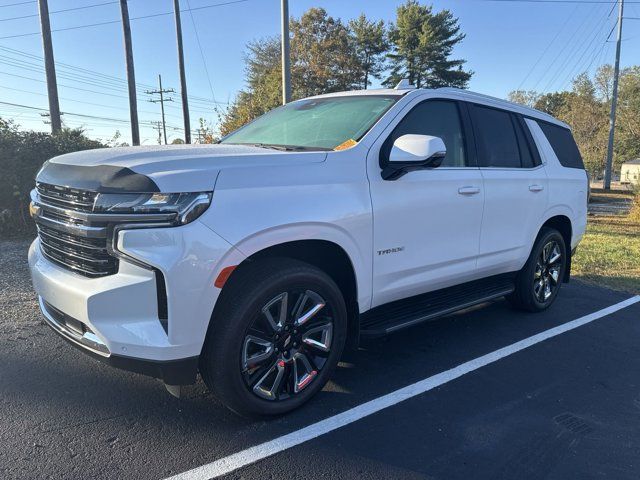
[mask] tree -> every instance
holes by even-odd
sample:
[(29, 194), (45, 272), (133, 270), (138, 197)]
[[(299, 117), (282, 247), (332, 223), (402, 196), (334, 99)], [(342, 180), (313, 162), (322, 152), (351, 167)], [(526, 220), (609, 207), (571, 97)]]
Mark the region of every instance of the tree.
[[(292, 99), (333, 92), (367, 87), (373, 78), (379, 78), (386, 67), (385, 57), (388, 53), (390, 45), (384, 22), (368, 20), (364, 14), (346, 25), (338, 18), (331, 17), (323, 8), (310, 8), (298, 19), (292, 18), (290, 24), (291, 36), (290, 43)], [(450, 56), (455, 45), (463, 39), (457, 19), (447, 10), (434, 14), (430, 7), (420, 6), (415, 0), (411, 0), (400, 8), (395, 32), (392, 79), (387, 79), (385, 84), (394, 85), (399, 78), (405, 78), (408, 63), (412, 78), (418, 86), (432, 87), (449, 86), (465, 87), (472, 73), (461, 70), (465, 60), (451, 60)], [(262, 114), (281, 104), (281, 65), (279, 37), (270, 37), (253, 41), (247, 45), (245, 60), (246, 87), (240, 91), (228, 109), (220, 114), (220, 135), (226, 135)], [(407, 45), (415, 39), (415, 48)]]
[(28, 210), (29, 200), (29, 193), (34, 187), (34, 178), (44, 161), (62, 154), (82, 150), (105, 147), (103, 143), (87, 138), (84, 134), (82, 129), (73, 129), (65, 128), (54, 134), (22, 130), (13, 121), (0, 118), (0, 193), (0, 237), (34, 232), (34, 224), (29, 218)]
[(540, 110), (553, 116), (557, 116), (566, 103), (566, 98), (569, 92), (556, 92), (545, 94), (544, 95), (532, 90), (527, 91), (523, 90), (517, 90), (509, 92), (508, 97), (509, 101)]
[[(620, 75), (616, 122), (616, 132), (614, 148), (614, 164), (617, 168), (623, 161), (640, 158), (640, 66), (633, 66), (622, 70)], [(600, 77), (603, 84), (611, 86), (613, 82), (613, 69), (610, 65), (605, 69), (599, 70), (596, 79)], [(610, 109), (610, 100), (607, 96), (607, 108)]]
[[(355, 44), (349, 30), (341, 21), (330, 16), (321, 8), (310, 8), (299, 20), (294, 19), (290, 22), (291, 36), (291, 71), (292, 95), (294, 99), (330, 92), (355, 89), (360, 83), (361, 73), (358, 67), (358, 59), (355, 53)], [(281, 75), (280, 40), (277, 36), (254, 41), (248, 44), (245, 60), (247, 88), (240, 91), (232, 105), (221, 116), (220, 130), (222, 135), (229, 133), (262, 114), (281, 104)]]
[(534, 106), (539, 99), (541, 95), (537, 92), (532, 90), (528, 91), (522, 90), (518, 90), (508, 93), (508, 99), (509, 101), (530, 107), (534, 107)]
[(570, 94), (569, 92), (553, 92), (539, 96), (534, 104), (534, 108), (535, 108), (555, 117), (558, 116), (569, 100)]
[(213, 127), (203, 118), (199, 118), (199, 126), (197, 130), (197, 140), (193, 143), (204, 144), (210, 144), (215, 143), (218, 139), (216, 135)]
[(358, 18), (349, 22), (349, 26), (355, 47), (355, 53), (360, 71), (361, 86), (365, 90), (371, 83), (371, 78), (381, 79), (381, 73), (386, 69), (385, 60), (385, 54), (389, 48), (384, 21), (373, 22), (367, 19), (363, 12)]
[[(269, 38), (254, 41), (248, 44), (245, 59), (247, 88), (240, 91), (234, 101), (228, 109), (220, 115), (220, 134), (223, 136), (239, 128), (253, 119), (274, 108), (281, 103), (280, 45), (279, 38)], [(214, 135), (207, 130), (204, 144), (213, 139)]]
[[(531, 106), (547, 113), (567, 123), (571, 128), (584, 160), (587, 169), (595, 179), (600, 178), (603, 172), (608, 140), (609, 122), (614, 68), (610, 65), (601, 65), (591, 77), (585, 72), (574, 78), (570, 91), (553, 92), (542, 95), (536, 92), (513, 91), (509, 95), (509, 100)], [(633, 66), (623, 69), (620, 73), (613, 165), (615, 171), (619, 170), (621, 162), (640, 157), (640, 81), (640, 66)]]
[(323, 8), (311, 8), (298, 20), (294, 20), (291, 24), (292, 37), (291, 41), (293, 94), (295, 98), (300, 98), (330, 92), (354, 89), (358, 84), (358, 64), (354, 49), (354, 45), (348, 29), (340, 20), (329, 16)]
[(585, 74), (581, 74), (573, 80), (572, 90), (566, 98), (565, 104), (558, 112), (558, 118), (571, 126), (574, 138), (579, 146), (585, 165), (593, 178), (598, 178), (602, 172), (606, 156), (608, 125), (608, 112), (606, 104), (597, 97), (595, 83)]
[(448, 9), (434, 14), (432, 7), (419, 4), (417, 0), (408, 0), (405, 4), (397, 8), (397, 18), (395, 23), (390, 26), (389, 36), (393, 51), (389, 56), (392, 66), (390, 75), (383, 83), (391, 88), (401, 80), (406, 78), (417, 87), (436, 88), (446, 86), (465, 88), (474, 72), (462, 70), (465, 60), (459, 59), (450, 59), (454, 47), (465, 38), (457, 20)]

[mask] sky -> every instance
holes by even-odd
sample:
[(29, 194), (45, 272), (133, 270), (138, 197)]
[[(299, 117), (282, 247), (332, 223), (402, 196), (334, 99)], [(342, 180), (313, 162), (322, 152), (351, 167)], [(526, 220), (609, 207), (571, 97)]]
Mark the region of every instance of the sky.
[[(468, 87), (473, 91), (504, 98), (515, 88), (545, 92), (569, 88), (573, 77), (583, 71), (593, 72), (599, 65), (614, 62), (617, 13), (617, 5), (607, 0), (524, 1), (520, 0), (433, 0), (434, 10), (448, 9), (458, 18), (466, 38), (455, 48), (454, 57), (467, 59), (466, 68), (475, 72)], [(57, 66), (60, 105), (65, 126), (84, 128), (88, 137), (105, 140), (120, 132), (122, 141), (131, 142), (119, 2), (112, 0), (49, 0), (54, 53)], [(217, 118), (212, 107), (224, 108), (244, 86), (244, 57), (246, 44), (256, 38), (280, 35), (280, 0), (181, 0), (187, 85), (190, 101), (192, 130), (197, 128), (200, 117), (215, 125)], [(47, 100), (37, 2), (24, 0), (0, 0), (0, 117), (12, 119), (25, 128), (47, 132), (50, 128), (46, 123)], [(129, 0), (142, 144), (157, 144), (159, 134), (152, 123), (160, 120), (160, 105), (149, 101), (153, 96), (144, 92), (158, 88), (158, 74), (162, 75), (163, 88), (175, 90), (166, 104), (168, 141), (183, 136), (172, 0)], [(298, 17), (310, 7), (324, 7), (329, 14), (346, 22), (364, 12), (369, 18), (393, 21), (400, 0), (290, 0), (290, 15)], [(640, 65), (640, 0), (625, 0), (621, 66)]]

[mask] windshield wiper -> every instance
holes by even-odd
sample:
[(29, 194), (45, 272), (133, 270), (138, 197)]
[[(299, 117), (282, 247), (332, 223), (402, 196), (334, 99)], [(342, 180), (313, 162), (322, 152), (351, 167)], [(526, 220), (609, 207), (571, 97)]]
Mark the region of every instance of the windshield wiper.
[(273, 144), (259, 143), (254, 143), (252, 144), (246, 144), (248, 145), (263, 148), (272, 149), (282, 151), (294, 151), (294, 148), (284, 145)]
[[(235, 143), (235, 145), (242, 145), (251, 146), (282, 151), (330, 151), (330, 148), (307, 146), (285, 145), (279, 144), (257, 143)], [(234, 144), (233, 142), (228, 144)]]

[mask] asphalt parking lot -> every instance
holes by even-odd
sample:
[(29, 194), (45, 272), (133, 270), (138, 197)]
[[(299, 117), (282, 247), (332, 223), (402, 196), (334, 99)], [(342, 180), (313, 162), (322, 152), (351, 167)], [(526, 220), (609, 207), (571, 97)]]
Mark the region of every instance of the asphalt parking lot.
[[(161, 479), (186, 472), (181, 478), (195, 478), (199, 471), (191, 470), (291, 433), (404, 387), (628, 299), (630, 295), (572, 281), (562, 289), (555, 305), (540, 315), (512, 311), (504, 301), (493, 302), (368, 343), (345, 359), (325, 390), (302, 409), (279, 419), (256, 421), (240, 418), (220, 406), (206, 391), (202, 383), (189, 387), (181, 400), (170, 397), (158, 381), (108, 367), (80, 353), (50, 331), (41, 321), (27, 271), (25, 242), (0, 242), (0, 478), (114, 478)], [(637, 479), (640, 475), (640, 303), (636, 303), (497, 360), (394, 405), (228, 474), (226, 478), (307, 478), (548, 479), (590, 478)]]

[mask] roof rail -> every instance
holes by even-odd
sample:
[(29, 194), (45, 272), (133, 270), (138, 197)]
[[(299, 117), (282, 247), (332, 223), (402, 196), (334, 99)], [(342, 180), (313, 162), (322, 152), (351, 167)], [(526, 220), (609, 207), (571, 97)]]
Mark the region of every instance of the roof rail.
[(492, 96), (471, 91), (452, 87), (441, 87), (436, 89), (437, 91), (455, 93), (461, 93), (470, 98), (482, 99), (503, 104), (517, 105), (519, 109), (530, 112), (539, 117), (543, 117), (553, 121), (554, 122), (564, 123), (547, 113), (525, 105), (517, 104), (511, 101)]

